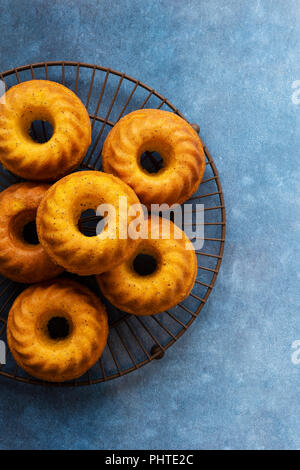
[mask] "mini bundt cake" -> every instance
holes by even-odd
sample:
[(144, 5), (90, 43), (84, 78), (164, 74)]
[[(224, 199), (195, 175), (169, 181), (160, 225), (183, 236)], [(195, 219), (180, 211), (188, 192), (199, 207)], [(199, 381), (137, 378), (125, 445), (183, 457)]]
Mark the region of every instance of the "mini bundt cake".
[(116, 307), (131, 314), (140, 315), (150, 315), (162, 312), (176, 305), (188, 296), (192, 289), (196, 278), (197, 270), (197, 260), (193, 245), (181, 229), (168, 220), (153, 215), (148, 222), (148, 227), (145, 226), (145, 232), (148, 233), (148, 238), (143, 240), (131, 257), (125, 262), (115, 268), (96, 277), (99, 287), (106, 298)]
[[(105, 172), (113, 174), (121, 179), (134, 189), (140, 200), (144, 204), (150, 209), (151, 204), (180, 204), (187, 200), (197, 189), (202, 179), (205, 167), (205, 157), (203, 148), (200, 138), (191, 126), (183, 119), (171, 112), (154, 109), (143, 109), (132, 112), (121, 119), (110, 131), (105, 141), (102, 152), (103, 166)], [(146, 151), (159, 153), (163, 160), (163, 166), (157, 173), (150, 173), (142, 167), (141, 158)]]
[(51, 260), (43, 248), (40, 244), (32, 244), (24, 239), (24, 227), (31, 222), (35, 221), (37, 209), (42, 199), (50, 185), (27, 182), (12, 185), (0, 193), (0, 274), (17, 282), (26, 283), (34, 283), (50, 279), (56, 277), (64, 270)]
[(105, 308), (99, 298), (86, 287), (74, 281), (63, 279), (30, 286), (17, 297), (10, 310), (7, 325), (7, 339), (10, 350), (19, 366), (31, 375), (39, 379), (52, 382), (59, 382), (76, 379), (86, 372), (100, 357), (106, 345), (108, 334), (108, 323)]
[[(131, 206), (135, 207), (138, 213), (143, 215), (143, 211), (138, 199), (133, 190), (127, 185), (116, 177), (97, 171), (80, 171), (67, 176), (54, 184), (48, 191), (40, 204), (37, 216), (37, 227), (39, 239), (44, 248), (52, 259), (67, 270), (82, 275), (99, 274), (125, 261), (135, 250), (140, 240), (127, 236), (128, 229), (131, 222), (136, 218), (135, 214), (130, 215), (129, 210)], [(96, 211), (97, 215), (104, 216), (106, 212), (115, 211), (111, 215), (111, 222), (97, 235), (89, 237), (80, 232), (78, 224), (81, 214), (90, 209)], [(98, 212), (102, 206), (104, 212)]]
[[(31, 80), (19, 84), (9, 89), (5, 94), (0, 103), (0, 160), (3, 166), (15, 174), (29, 180), (48, 181), (56, 180), (75, 169), (83, 159), (91, 142), (91, 126), (88, 113), (85, 107), (78, 97), (69, 89), (58, 83), (45, 80)], [(29, 135), (31, 125), (35, 120), (47, 121), (53, 126), (53, 134), (49, 141), (42, 143), (35, 142)]]

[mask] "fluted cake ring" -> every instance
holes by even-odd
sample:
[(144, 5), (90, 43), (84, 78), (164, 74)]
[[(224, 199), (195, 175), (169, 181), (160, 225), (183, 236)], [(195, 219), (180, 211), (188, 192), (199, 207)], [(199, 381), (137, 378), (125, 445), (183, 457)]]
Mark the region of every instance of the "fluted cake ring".
[[(83, 159), (91, 142), (91, 127), (88, 113), (79, 98), (70, 90), (61, 84), (46, 80), (33, 80), (21, 83), (9, 89), (0, 102), (0, 160), (3, 166), (15, 174), (29, 180), (49, 181), (58, 179), (78, 166)], [(53, 126), (53, 135), (48, 141), (42, 144), (34, 141), (29, 134), (31, 124), (37, 120), (48, 121)]]
[[(143, 204), (150, 208), (152, 203), (161, 204), (165, 203), (171, 205), (175, 203), (181, 204), (189, 198), (197, 189), (201, 181), (205, 167), (205, 157), (203, 148), (199, 137), (192, 127), (180, 117), (171, 112), (152, 109), (142, 109), (131, 113), (122, 118), (111, 130), (103, 146), (102, 157), (104, 171), (111, 173), (120, 178), (133, 188)], [(141, 156), (145, 151), (158, 152), (162, 157), (164, 166), (159, 172), (150, 174), (141, 167)]]

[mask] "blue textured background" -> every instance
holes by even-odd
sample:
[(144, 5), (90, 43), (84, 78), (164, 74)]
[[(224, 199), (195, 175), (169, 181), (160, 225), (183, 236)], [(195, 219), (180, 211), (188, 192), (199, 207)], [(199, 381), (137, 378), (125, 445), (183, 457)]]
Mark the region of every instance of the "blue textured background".
[(223, 264), (216, 286), (201, 316), (179, 342), (167, 352), (165, 358), (123, 378), (106, 384), (73, 390), (47, 389), (18, 384), (0, 377), (0, 448), (60, 449), (259, 448), (300, 448), (299, 390), (300, 368), (291, 362), (292, 342), (300, 338), (299, 295), (299, 139), (300, 107), (292, 103), (292, 82), (300, 78), (300, 6), (298, 0), (232, 0), (96, 1), (0, 0), (0, 48), (1, 70), (28, 63), (46, 60), (80, 60), (107, 66), (127, 73), (147, 83), (169, 98), (190, 120), (200, 123), (202, 136), (215, 160), (221, 177), (226, 201), (228, 222), (227, 241)]

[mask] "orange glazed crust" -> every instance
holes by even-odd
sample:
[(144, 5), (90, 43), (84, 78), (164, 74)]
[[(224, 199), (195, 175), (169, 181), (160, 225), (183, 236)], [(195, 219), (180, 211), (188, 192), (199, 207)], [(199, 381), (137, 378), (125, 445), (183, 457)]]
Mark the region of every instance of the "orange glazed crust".
[[(84, 373), (99, 359), (106, 345), (108, 334), (108, 323), (105, 308), (99, 298), (86, 287), (74, 281), (62, 279), (47, 283), (37, 284), (28, 288), (19, 295), (12, 306), (9, 314), (7, 326), (7, 338), (9, 347), (17, 363), (29, 374), (39, 379), (54, 382), (59, 382), (76, 379)], [(61, 339), (52, 339), (48, 330), (48, 323), (50, 319), (58, 316), (66, 318), (70, 327), (68, 337)]]
[[(175, 306), (191, 293), (197, 274), (197, 260), (193, 245), (181, 229), (170, 221), (170, 236), (166, 239), (159, 238), (151, 239), (151, 227), (149, 218), (148, 231), (148, 239), (143, 240), (130, 259), (117, 267), (96, 277), (99, 286), (103, 294), (113, 305), (126, 312), (137, 315), (150, 315), (162, 312)], [(133, 267), (134, 260), (138, 254), (147, 254), (156, 259), (157, 269), (151, 274), (143, 276), (136, 273)], [(165, 220), (159, 217), (152, 217), (152, 229), (156, 232), (162, 234), (162, 225)]]
[(26, 182), (12, 185), (8, 188), (0, 193), (0, 274), (17, 282), (26, 283), (35, 283), (53, 278), (63, 272), (62, 268), (52, 261), (40, 244), (35, 245), (27, 243), (23, 237), (23, 229), (26, 224), (35, 220), (37, 209), (42, 199), (50, 185)]
[[(0, 105), (0, 162), (13, 173), (29, 180), (48, 181), (56, 180), (77, 167), (83, 159), (91, 142), (91, 127), (89, 117), (86, 108), (77, 96), (69, 89), (58, 83), (45, 80), (31, 80), (19, 84), (9, 89), (5, 94)], [(49, 141), (43, 144), (33, 141), (29, 135), (30, 126), (34, 120), (49, 121), (53, 128), (53, 134)]]
[[(188, 199), (197, 189), (202, 179), (205, 167), (205, 157), (203, 148), (199, 137), (192, 127), (183, 119), (171, 112), (154, 109), (143, 109), (132, 112), (121, 119), (110, 131), (105, 141), (102, 153), (103, 167), (105, 172), (115, 174), (133, 188), (143, 204), (150, 208), (151, 204), (161, 204), (166, 203), (170, 205), (177, 203), (181, 204)], [(163, 159), (164, 167), (156, 173), (149, 173), (142, 168), (140, 161), (141, 156), (145, 151), (158, 152)]]
[[(37, 227), (39, 239), (47, 252), (52, 259), (67, 270), (82, 275), (99, 274), (125, 261), (133, 252), (140, 241), (128, 237), (126, 239), (118, 237), (120, 222), (125, 229), (135, 217), (122, 212), (122, 208), (119, 204), (120, 198), (126, 200), (128, 209), (134, 204), (142, 214), (142, 208), (137, 197), (132, 189), (122, 181), (112, 175), (96, 171), (80, 171), (67, 176), (57, 182), (48, 190), (39, 207), (37, 217)], [(116, 238), (108, 237), (105, 230), (96, 236), (87, 237), (79, 231), (78, 223), (81, 213), (88, 209), (96, 210), (100, 204), (109, 204), (115, 208), (116, 218)]]

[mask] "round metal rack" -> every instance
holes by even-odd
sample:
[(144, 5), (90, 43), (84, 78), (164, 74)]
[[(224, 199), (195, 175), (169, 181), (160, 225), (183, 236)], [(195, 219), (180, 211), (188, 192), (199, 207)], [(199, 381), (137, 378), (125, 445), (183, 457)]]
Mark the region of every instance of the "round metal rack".
[[(100, 293), (93, 277), (72, 277), (86, 284), (102, 298), (107, 308), (110, 325), (110, 332), (107, 346), (100, 360), (82, 377), (74, 381), (60, 384), (46, 383), (31, 377), (18, 367), (9, 351), (7, 353), (6, 364), (0, 365), (0, 375), (29, 384), (45, 384), (49, 386), (76, 386), (93, 384), (107, 381), (122, 376), (140, 368), (155, 359), (162, 359), (166, 350), (176, 342), (195, 320), (204, 306), (214, 286), (220, 267), (224, 250), (225, 234), (225, 205), (220, 181), (215, 164), (205, 144), (206, 170), (202, 181), (197, 191), (188, 201), (193, 217), (192, 225), (195, 230), (198, 224), (204, 227), (201, 249), (196, 249), (198, 261), (198, 270), (196, 282), (190, 296), (171, 310), (148, 317), (142, 317), (126, 314), (113, 307)], [(6, 89), (23, 81), (34, 79), (47, 79), (62, 83), (74, 91), (84, 103), (88, 111), (92, 127), (92, 143), (81, 167), (101, 171), (101, 152), (103, 143), (109, 131), (122, 116), (134, 110), (142, 108), (154, 108), (172, 111), (185, 119), (183, 115), (162, 95), (147, 85), (123, 73), (93, 64), (65, 61), (36, 63), (19, 67), (0, 73), (0, 78), (5, 84)], [(6, 323), (9, 310), (15, 298), (26, 286), (18, 284), (4, 278), (0, 278), (0, 339), (6, 342)], [(48, 127), (40, 121), (32, 126), (32, 137), (40, 141), (48, 140)], [(0, 191), (21, 180), (1, 167), (0, 172)], [(81, 221), (82, 229), (88, 235), (94, 233), (93, 216), (87, 215)], [(205, 217), (198, 222), (197, 214), (200, 205)], [(199, 132), (198, 124), (192, 124), (195, 130)], [(155, 166), (155, 159), (150, 156), (150, 160)]]

